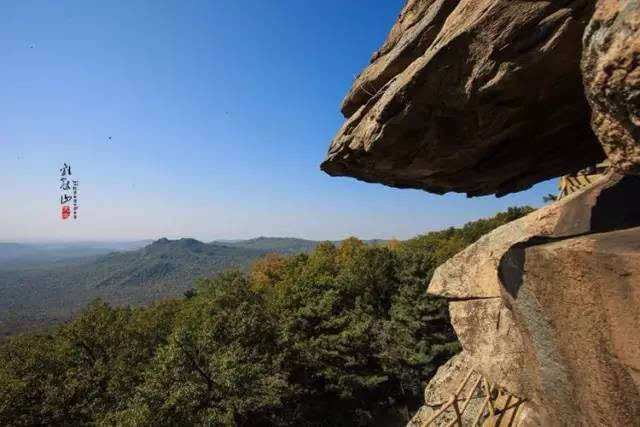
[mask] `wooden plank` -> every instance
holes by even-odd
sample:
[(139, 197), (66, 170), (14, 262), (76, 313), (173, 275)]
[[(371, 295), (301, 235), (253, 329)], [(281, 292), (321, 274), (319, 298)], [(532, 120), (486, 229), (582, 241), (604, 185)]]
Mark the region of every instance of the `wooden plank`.
[(453, 395), (457, 398), (464, 388), (464, 387), (473, 373), (475, 371), (472, 369), (471, 368), (463, 381)]
[(486, 378), (482, 378), (484, 379), (484, 383), (485, 391), (487, 395), (488, 399), (488, 403), (490, 415), (490, 421), (489, 423), (490, 427), (494, 427), (495, 425), (495, 411), (492, 400), (491, 399), (491, 388)]
[(449, 402), (444, 405), (435, 413), (424, 423), (423, 422), (422, 427), (424, 427), (428, 426), (451, 406), (455, 400), (455, 398), (452, 398)]
[(473, 395), (473, 394), (483, 378), (480, 374), (478, 374), (478, 378), (468, 394), (466, 398), (466, 400), (461, 410), (463, 414), (469, 404)]
[(457, 423), (459, 427), (463, 427), (462, 420), (462, 415), (458, 406), (457, 401), (458, 400), (454, 400), (453, 405), (455, 411)]
[(491, 396), (487, 396), (484, 401), (481, 407), (479, 412), (476, 417), (472, 425), (472, 427), (476, 427), (477, 426), (479, 422), (481, 417), (483, 416), (484, 410), (487, 404), (490, 397)]

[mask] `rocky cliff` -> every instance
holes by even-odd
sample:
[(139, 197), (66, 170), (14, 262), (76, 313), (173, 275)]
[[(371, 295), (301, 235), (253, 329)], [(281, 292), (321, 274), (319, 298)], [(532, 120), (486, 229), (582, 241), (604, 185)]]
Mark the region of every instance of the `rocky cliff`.
[[(461, 361), (507, 392), (527, 401), (527, 415), (520, 425), (640, 425), (640, 176), (640, 0), (569, 1), (513, 0), (408, 0), (383, 46), (372, 56), (371, 63), (357, 78), (341, 106), (347, 120), (338, 132), (321, 167), (330, 175), (345, 175), (402, 188), (418, 188), (437, 193), (462, 192), (472, 195), (517, 192), (545, 179), (571, 173), (607, 158), (612, 171), (586, 188), (491, 233), (438, 268), (427, 291), (450, 299), (451, 320), (464, 349), (464, 358), (449, 365), (459, 368)], [(445, 369), (434, 382), (441, 385)]]

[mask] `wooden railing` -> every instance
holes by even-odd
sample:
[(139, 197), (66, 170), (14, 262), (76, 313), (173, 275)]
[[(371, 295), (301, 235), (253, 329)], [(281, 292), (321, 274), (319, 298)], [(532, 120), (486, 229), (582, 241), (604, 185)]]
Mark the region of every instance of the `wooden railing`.
[[(490, 426), (512, 426), (518, 408), (523, 400), (512, 395), (492, 384), (477, 371), (470, 369), (462, 382), (448, 400), (443, 402), (426, 402), (429, 407), (438, 407), (440, 408), (422, 423), (421, 427), (427, 427), (452, 415), (454, 419), (445, 425), (449, 427), (456, 426), (462, 427)], [(463, 416), (470, 407), (470, 401), (481, 398), (484, 392), (483, 402), (479, 409), (475, 409), (476, 413), (471, 424), (463, 424)], [(475, 373), (477, 377), (473, 384), (464, 397), (460, 397), (469, 381)], [(511, 410), (511, 419), (506, 419), (505, 415)], [(473, 414), (467, 414), (467, 419), (471, 418)], [(473, 396), (479, 394), (481, 396)]]
[(558, 186), (559, 192), (556, 199), (559, 200), (574, 192), (591, 184), (601, 177), (602, 175), (607, 173), (610, 164), (606, 160), (595, 166), (584, 169), (574, 174), (564, 176), (559, 179)]

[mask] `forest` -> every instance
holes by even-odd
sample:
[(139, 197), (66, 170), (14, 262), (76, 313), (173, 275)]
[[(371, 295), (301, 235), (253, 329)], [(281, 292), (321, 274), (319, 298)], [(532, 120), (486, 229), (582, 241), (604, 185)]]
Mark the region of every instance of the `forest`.
[[(321, 242), (294, 238), (259, 237), (247, 240), (202, 242), (191, 238), (172, 240), (162, 238), (155, 241), (66, 243), (48, 244), (0, 244), (0, 336), (50, 328), (70, 319), (92, 300), (97, 298), (116, 306), (123, 305), (138, 306), (181, 296), (194, 285), (199, 278), (210, 277), (230, 269), (247, 271), (257, 259), (271, 252), (288, 255), (309, 252)], [(366, 241), (370, 246), (383, 241)]]
[(492, 229), (532, 212), (532, 207), (513, 207), (488, 219), (475, 220), (459, 228), (431, 232), (406, 241), (392, 241), (371, 245), (352, 237), (339, 243), (319, 243), (309, 254), (269, 254), (255, 261), (249, 271), (230, 270), (199, 282), (195, 289), (185, 292), (184, 297), (165, 300), (142, 307), (114, 306), (97, 299), (71, 320), (48, 332), (7, 336), (0, 341), (0, 425), (86, 425), (339, 426), (401, 425), (420, 404), (424, 387), (439, 366), (461, 349), (450, 323), (446, 301), (427, 295), (426, 287), (436, 267)]

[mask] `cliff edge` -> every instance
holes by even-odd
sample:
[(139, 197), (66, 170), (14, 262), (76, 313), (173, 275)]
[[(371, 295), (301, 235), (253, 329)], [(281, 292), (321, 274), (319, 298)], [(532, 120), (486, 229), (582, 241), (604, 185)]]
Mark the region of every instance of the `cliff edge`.
[[(408, 0), (382, 47), (372, 55), (371, 64), (359, 75), (341, 105), (346, 121), (336, 135), (321, 168), (328, 173), (403, 188), (417, 188), (437, 193), (464, 192), (470, 196), (520, 191), (549, 178), (570, 174), (608, 159), (609, 172), (577, 192), (491, 232), (437, 269), (427, 291), (449, 299), (452, 323), (464, 348), (464, 356), (443, 367), (427, 389), (433, 394), (453, 386), (447, 378), (460, 377), (463, 369), (472, 369), (496, 387), (527, 403), (515, 425), (529, 426), (582, 425), (640, 426), (640, 176), (640, 0), (563, 1), (485, 0)], [(425, 406), (410, 425), (424, 425), (433, 411)]]

